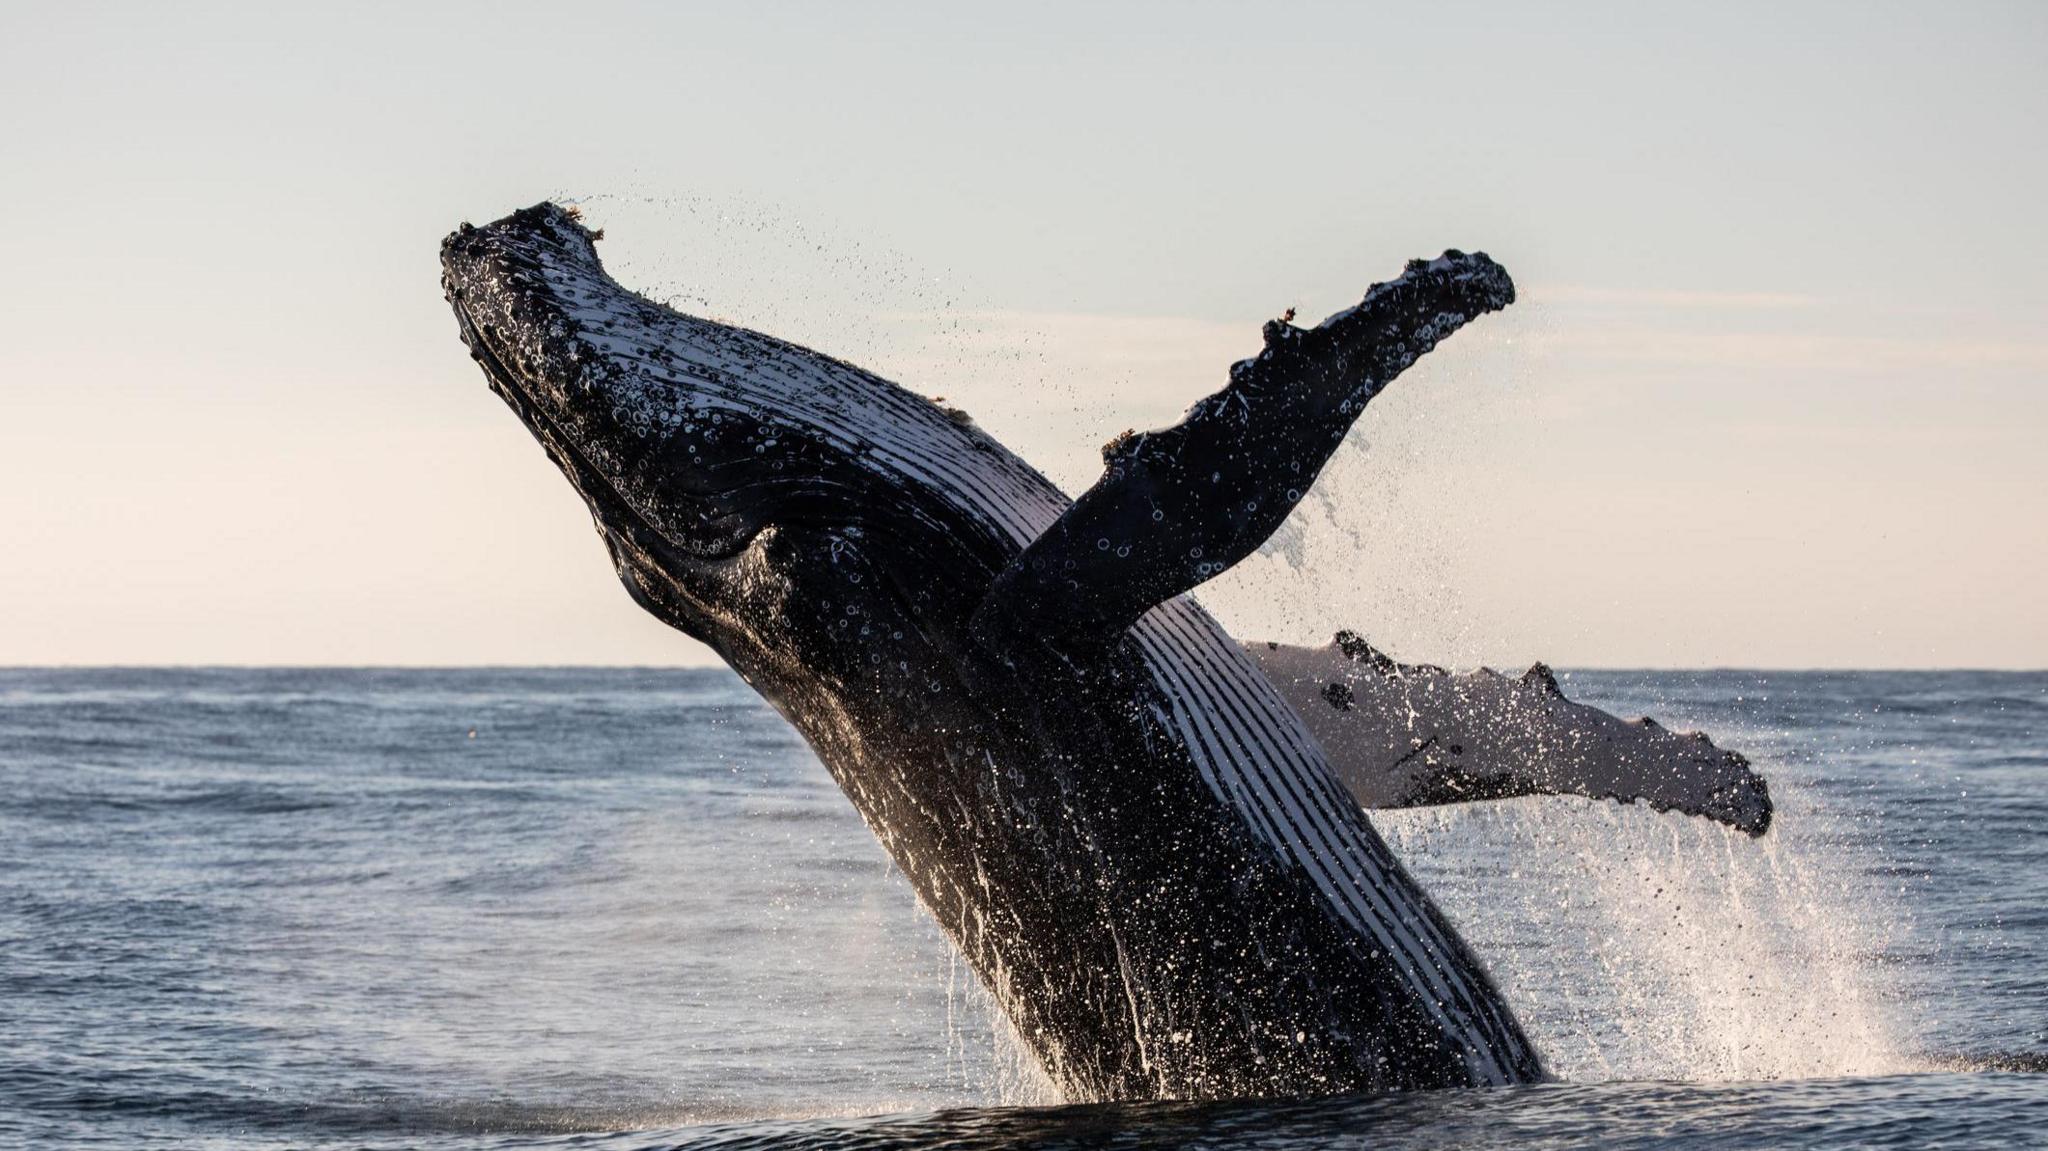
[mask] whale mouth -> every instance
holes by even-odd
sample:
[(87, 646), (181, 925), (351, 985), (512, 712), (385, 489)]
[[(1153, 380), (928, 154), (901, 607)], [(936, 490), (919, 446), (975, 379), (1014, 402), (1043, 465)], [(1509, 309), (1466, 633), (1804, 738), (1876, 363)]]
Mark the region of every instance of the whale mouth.
[(589, 384), (561, 374), (588, 355), (574, 340), (574, 326), (561, 321), (562, 294), (532, 254), (536, 245), (549, 244), (564, 252), (589, 248), (590, 237), (569, 213), (545, 204), (484, 228), (466, 225), (442, 242), (443, 291), (456, 317), (461, 338), (484, 373), (488, 386), (509, 406), (587, 504), (600, 530), (608, 537), (625, 532), (643, 549), (668, 541), (655, 512), (627, 491), (633, 477), (601, 464), (614, 455), (602, 435), (595, 442), (579, 402)]
[(575, 445), (554, 417), (545, 412), (492, 346), (460, 299), (453, 304), (463, 339), (485, 373), (490, 389), (506, 403), (594, 510), (623, 510), (644, 524), (645, 519), (637, 514), (611, 481), (601, 473)]
[(518, 374), (505, 364), (460, 298), (450, 298), (463, 339), (484, 371), (489, 388), (507, 404), (584, 501), (628, 589), (640, 597), (628, 570), (660, 569), (675, 551), (659, 528), (619, 489), (618, 485), (586, 456), (561, 424), (529, 392)]
[(442, 285), (463, 337), (493, 391), (510, 406), (585, 500), (604, 535), (623, 537), (642, 553), (633, 566), (724, 560), (744, 551), (766, 525), (762, 485), (735, 457), (752, 444), (730, 435), (714, 450), (721, 428), (683, 439), (707, 409), (712, 426), (732, 407), (672, 358), (662, 320), (689, 321), (625, 288), (605, 272), (593, 246), (597, 236), (557, 204), (541, 204), (483, 226), (463, 225), (441, 243)]

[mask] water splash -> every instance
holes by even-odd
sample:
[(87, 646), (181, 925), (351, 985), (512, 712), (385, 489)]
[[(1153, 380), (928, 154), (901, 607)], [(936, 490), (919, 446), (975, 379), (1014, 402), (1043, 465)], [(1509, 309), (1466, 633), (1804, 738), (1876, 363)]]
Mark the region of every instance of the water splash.
[[(1372, 814), (1371, 819), (1483, 957), (1558, 1076), (1577, 1081), (1786, 1079), (1904, 1072), (1930, 1066), (1914, 1050), (1888, 966), (1910, 921), (1872, 879), (1871, 836), (1849, 826), (1872, 813), (1827, 808), (1795, 777), (1808, 767), (1780, 729), (1727, 732), (1725, 723), (1651, 697), (1615, 709), (1596, 695), (1577, 697), (1622, 715), (1653, 714), (1747, 752), (1778, 747), (1785, 756), (1756, 763), (1772, 783), (1780, 829), (1758, 842), (1702, 820), (1577, 799), (1537, 798)], [(1201, 592), (1236, 633), (1322, 645), (1338, 627), (1357, 628), (1402, 659), (1470, 666), (1488, 660), (1515, 667), (1550, 653), (1529, 642), (1544, 628), (1572, 630), (1571, 620), (1531, 624), (1497, 615), (1514, 598), (1491, 594), (1487, 584), (1506, 563), (1474, 542), (1495, 535), (1486, 517), (1488, 487), (1521, 480), (1510, 446), (1543, 422), (1528, 391), (1514, 384), (1541, 356), (1520, 343), (1543, 341), (1544, 315), (1510, 313), (1500, 322), (1440, 350), (1423, 376), (1382, 396), (1263, 554)]]
[[(1940, 1062), (1915, 1052), (1887, 959), (1911, 925), (1834, 834), (1847, 813), (1832, 812), (1797, 784), (1779, 786), (1780, 829), (1759, 841), (1702, 820), (1567, 796), (1372, 813), (1372, 820), (1481, 955), (1543, 1052), (1548, 1070), (1569, 1082), (1652, 1081), (1730, 1082), (1890, 1075), (1938, 1069)], [(989, 994), (955, 954), (945, 973), (947, 1072), (952, 1088), (985, 1106), (1047, 1106), (1062, 1100)]]
[[(1583, 800), (1548, 798), (1375, 814), (1373, 820), (1484, 957), (1558, 1075), (1572, 1081), (1641, 1080), (1734, 1081), (1889, 1074), (1924, 1068), (1905, 1048), (1882, 963), (1897, 919), (1853, 874), (1853, 861), (1813, 851), (1822, 837), (1812, 830), (1775, 833), (1758, 842), (1702, 821)], [(1781, 827), (1821, 829), (1828, 819), (1801, 788), (1780, 788)]]
[(991, 1106), (1053, 1106), (1065, 1102), (1063, 1095), (1042, 1068), (996, 1000), (972, 972), (956, 950), (950, 949), (946, 990), (948, 1073), (981, 1104)]

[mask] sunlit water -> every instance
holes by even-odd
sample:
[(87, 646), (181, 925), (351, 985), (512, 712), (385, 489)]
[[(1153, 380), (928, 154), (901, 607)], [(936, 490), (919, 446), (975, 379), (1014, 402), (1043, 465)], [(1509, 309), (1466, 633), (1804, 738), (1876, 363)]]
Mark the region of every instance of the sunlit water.
[(1083, 1146), (2006, 1146), (2048, 1133), (2048, 674), (1578, 673), (1566, 690), (1628, 714), (1648, 712), (1754, 754), (1780, 800), (1779, 828), (1758, 842), (1685, 818), (1574, 800), (1529, 800), (1374, 817), (1488, 962), (1562, 1082), (1530, 1088), (1274, 1104), (1057, 1108), (865, 828), (793, 733), (725, 671), (0, 671), (0, 1145), (247, 1147)]

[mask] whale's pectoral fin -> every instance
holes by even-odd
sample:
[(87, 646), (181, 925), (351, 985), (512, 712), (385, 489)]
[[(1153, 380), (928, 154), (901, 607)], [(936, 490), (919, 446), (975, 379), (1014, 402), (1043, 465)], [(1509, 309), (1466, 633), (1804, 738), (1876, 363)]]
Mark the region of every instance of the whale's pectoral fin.
[(1487, 670), (1459, 676), (1433, 666), (1399, 664), (1349, 632), (1340, 632), (1333, 645), (1315, 649), (1263, 643), (1247, 643), (1244, 648), (1311, 728), (1344, 783), (1365, 807), (1406, 807), (1533, 794), (1570, 794), (1632, 802), (1704, 816), (1756, 836), (1767, 831), (1774, 812), (1766, 783), (1737, 752), (1717, 748), (1704, 734), (1671, 732), (1647, 717), (1633, 723), (1566, 698), (1553, 674), (1540, 663), (1518, 678)]
[(976, 613), (975, 630), (988, 644), (1025, 634), (1069, 650), (1112, 640), (1150, 607), (1191, 589), (1248, 556), (1280, 525), (1311, 484), (1369, 400), (1401, 372), (1468, 320), (1512, 303), (1515, 289), (1505, 270), (1484, 255), (1450, 251), (1435, 261), (1412, 261), (1399, 279), (1370, 288), (1361, 303), (1305, 330), (1279, 319), (1265, 324), (1263, 351), (1232, 366), (1228, 386), (1193, 405), (1181, 423), (1168, 429), (1122, 436), (1104, 448), (1106, 471), (1099, 481), (999, 574)]

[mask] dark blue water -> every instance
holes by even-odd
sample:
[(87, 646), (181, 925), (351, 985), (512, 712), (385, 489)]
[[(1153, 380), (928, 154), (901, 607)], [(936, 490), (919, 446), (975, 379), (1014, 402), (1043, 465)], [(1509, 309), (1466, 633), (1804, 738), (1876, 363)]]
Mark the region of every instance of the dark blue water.
[(1526, 800), (1374, 817), (1488, 961), (1562, 1081), (1541, 1087), (1277, 1104), (1056, 1107), (850, 808), (789, 729), (725, 671), (22, 671), (0, 671), (0, 1146), (477, 1147), (1560, 1146), (2009, 1146), (2048, 1138), (2048, 674), (1578, 673), (1567, 689), (1628, 714), (1649, 712), (1753, 753), (1782, 801), (1778, 830), (1757, 842), (1681, 817), (1569, 799)]

